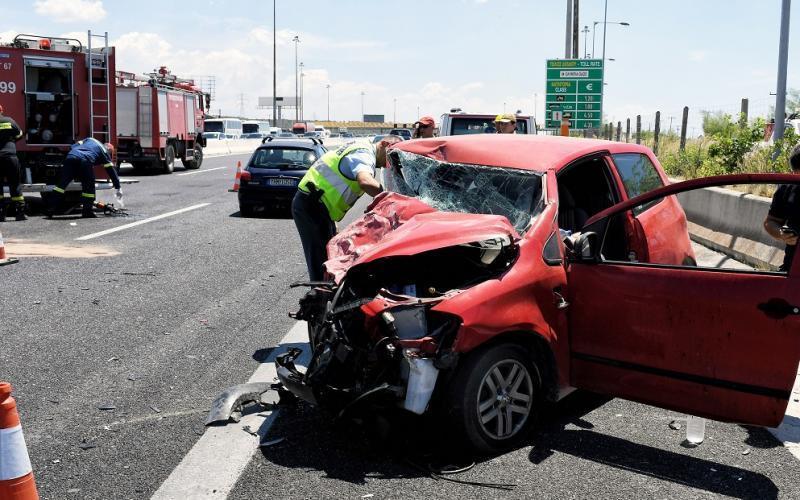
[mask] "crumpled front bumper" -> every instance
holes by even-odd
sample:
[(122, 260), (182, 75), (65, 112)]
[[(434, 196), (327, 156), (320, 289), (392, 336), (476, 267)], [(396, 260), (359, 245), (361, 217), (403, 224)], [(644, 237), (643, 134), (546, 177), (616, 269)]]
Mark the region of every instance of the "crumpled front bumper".
[(302, 354), (302, 350), (298, 348), (292, 348), (287, 352), (276, 357), (275, 361), (278, 379), (285, 389), (304, 400), (313, 404), (317, 404), (317, 399), (314, 394), (312, 387), (305, 382), (305, 374), (299, 371), (295, 365), (297, 358)]

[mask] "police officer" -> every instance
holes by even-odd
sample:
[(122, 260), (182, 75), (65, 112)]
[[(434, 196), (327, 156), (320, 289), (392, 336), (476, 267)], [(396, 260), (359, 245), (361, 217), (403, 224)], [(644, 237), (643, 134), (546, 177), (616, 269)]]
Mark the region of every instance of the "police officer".
[(373, 197), (383, 191), (383, 187), (376, 178), (376, 167), (384, 167), (386, 160), (386, 148), (391, 144), (402, 141), (399, 136), (387, 136), (378, 144), (374, 153), (370, 145), (353, 143), (345, 145), (336, 150), (326, 153), (312, 165), (299, 183), (298, 190), (292, 202), (292, 214), (300, 236), (305, 256), (310, 281), (323, 281), (323, 265), (327, 258), (326, 245), (336, 232), (335, 222), (340, 221), (364, 192)]
[(108, 143), (104, 144), (97, 140), (90, 137), (72, 145), (63, 163), (61, 180), (53, 190), (54, 194), (48, 215), (52, 216), (64, 195), (65, 189), (74, 178), (76, 174), (80, 176), (82, 187), (82, 218), (95, 218), (93, 207), (95, 199), (95, 186), (94, 165), (102, 165), (109, 176), (116, 191), (116, 198), (121, 200), (122, 196), (119, 177), (114, 167), (113, 159), (114, 147)]
[(6, 215), (6, 206), (2, 180), (5, 178), (10, 191), (11, 201), (15, 208), (15, 217), (17, 221), (22, 221), (27, 219), (24, 212), (25, 207), (21, 187), (21, 168), (17, 157), (15, 144), (23, 135), (21, 129), (13, 119), (4, 115), (4, 109), (0, 104), (0, 199), (0, 222), (4, 222)]
[[(764, 228), (770, 236), (786, 245), (783, 265), (779, 267), (781, 271), (788, 272), (797, 249), (798, 241), (798, 234), (800, 234), (800, 185), (794, 184), (780, 185), (775, 193), (767, 216), (764, 222)], [(792, 172), (800, 177), (800, 143), (792, 151), (789, 159)]]

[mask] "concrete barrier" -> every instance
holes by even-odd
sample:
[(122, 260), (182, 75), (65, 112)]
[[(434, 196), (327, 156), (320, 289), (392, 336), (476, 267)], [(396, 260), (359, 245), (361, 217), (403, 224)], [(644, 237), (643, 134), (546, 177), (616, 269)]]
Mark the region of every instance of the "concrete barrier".
[(767, 234), (763, 227), (772, 199), (722, 188), (707, 188), (678, 194), (678, 198), (686, 213), (691, 238), (698, 243), (759, 269), (776, 270), (782, 264), (784, 252), (782, 245)]

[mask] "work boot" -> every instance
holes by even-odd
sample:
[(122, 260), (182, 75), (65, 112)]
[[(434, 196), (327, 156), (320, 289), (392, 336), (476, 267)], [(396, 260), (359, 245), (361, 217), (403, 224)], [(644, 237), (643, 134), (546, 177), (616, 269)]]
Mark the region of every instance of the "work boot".
[(27, 220), (27, 216), (25, 214), (25, 207), (24, 203), (17, 203), (15, 206), (15, 220), (18, 221), (23, 221)]
[(84, 218), (97, 218), (96, 214), (94, 212), (93, 207), (93, 203), (89, 202), (88, 204), (86, 203), (83, 204), (82, 213), (81, 217)]

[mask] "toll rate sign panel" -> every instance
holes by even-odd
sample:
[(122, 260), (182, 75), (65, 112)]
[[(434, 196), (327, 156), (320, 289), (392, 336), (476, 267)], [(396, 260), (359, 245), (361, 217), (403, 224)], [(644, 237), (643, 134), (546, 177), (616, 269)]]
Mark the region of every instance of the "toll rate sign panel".
[(603, 61), (598, 59), (557, 59), (547, 60), (546, 103), (546, 128), (558, 129), (561, 124), (562, 117), (567, 117), (570, 121), (570, 129), (600, 128), (602, 124)]

